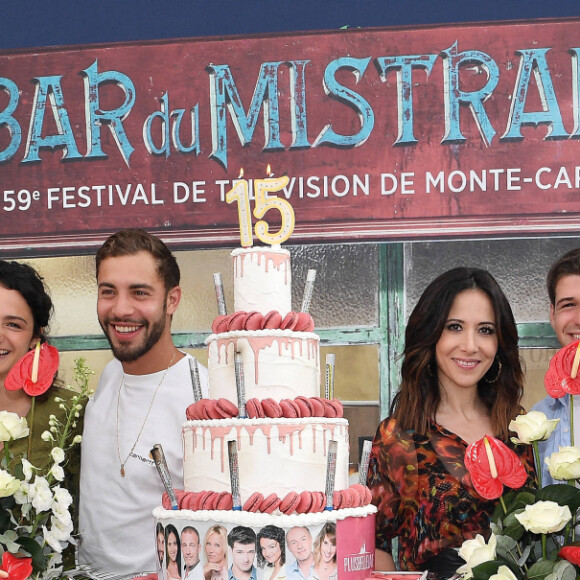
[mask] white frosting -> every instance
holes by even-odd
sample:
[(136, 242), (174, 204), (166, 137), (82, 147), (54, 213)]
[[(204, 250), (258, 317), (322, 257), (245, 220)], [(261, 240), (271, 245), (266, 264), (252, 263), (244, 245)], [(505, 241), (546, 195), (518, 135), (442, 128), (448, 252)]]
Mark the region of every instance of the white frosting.
[(347, 420), (319, 418), (283, 419), (246, 419), (190, 421), (183, 425), (184, 461), (184, 487), (186, 491), (198, 492), (209, 490), (217, 492), (232, 491), (228, 458), (227, 441), (237, 440), (241, 504), (254, 492), (259, 491), (266, 496), (274, 492), (281, 500), (291, 491), (325, 491), (329, 441), (337, 441), (335, 484), (336, 491), (349, 487), (348, 478), (349, 443)]
[(238, 248), (232, 252), (234, 267), (234, 311), (257, 311), (265, 315), (272, 310), (277, 310), (284, 317), (291, 309), (291, 275), (290, 256), (289, 251), (279, 248), (267, 247)]
[(320, 382), (319, 337), (315, 333), (296, 332), (285, 330), (260, 330), (256, 331), (234, 331), (226, 333), (210, 335), (206, 341), (208, 348), (209, 391), (211, 399), (226, 398), (238, 405), (234, 359), (235, 352), (240, 352), (244, 373), (245, 395), (246, 400), (253, 398), (263, 399), (268, 397), (279, 401), (285, 398), (294, 398), (300, 395), (308, 397), (320, 396)]
[(173, 511), (158, 507), (153, 510), (153, 516), (158, 520), (179, 520), (212, 522), (216, 524), (244, 525), (254, 527), (260, 527), (270, 524), (285, 528), (297, 526), (307, 526), (322, 525), (328, 522), (334, 522), (351, 517), (365, 517), (377, 512), (377, 508), (370, 503), (368, 506), (327, 511), (305, 514), (293, 514), (289, 515), (277, 514), (268, 514), (229, 510), (208, 510), (202, 511), (180, 510)]

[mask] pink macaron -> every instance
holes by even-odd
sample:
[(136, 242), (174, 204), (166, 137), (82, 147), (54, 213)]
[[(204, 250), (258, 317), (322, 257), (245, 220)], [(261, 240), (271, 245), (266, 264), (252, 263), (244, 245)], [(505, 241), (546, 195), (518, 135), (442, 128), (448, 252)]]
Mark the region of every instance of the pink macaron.
[(263, 502), (264, 498), (263, 494), (259, 492), (253, 492), (249, 497), (243, 504), (243, 511), (256, 512), (260, 510), (261, 503)]
[(343, 501), (343, 497), (339, 490), (335, 490), (333, 493), (333, 507), (335, 510), (342, 509)]
[(291, 311), (286, 314), (280, 325), (280, 330), (294, 330), (295, 327), (298, 320), (298, 313), (294, 312), (295, 311)]
[(204, 499), (202, 506), (202, 510), (215, 510), (219, 499), (219, 495), (217, 492), (211, 491)]
[(295, 512), (297, 507), (300, 502), (300, 496), (296, 491), (291, 491), (283, 498), (279, 505), (279, 510), (284, 514), (290, 514)]
[(324, 405), (325, 411), (325, 417), (330, 418), (336, 418), (337, 414), (336, 408), (331, 404), (329, 400), (325, 399), (321, 399)]
[(245, 321), (247, 317), (247, 313), (243, 311), (238, 311), (231, 315), (228, 325), (228, 331), (239, 331), (244, 329)]
[(367, 505), (370, 501), (372, 495), (369, 488), (362, 484), (357, 483), (350, 486), (350, 489), (355, 489), (359, 495), (359, 506), (361, 507)]
[(271, 418), (279, 418), (283, 416), (283, 411), (280, 404), (272, 398), (266, 398), (261, 401), (262, 408), (266, 417)]
[(326, 504), (326, 497), (324, 493), (315, 490), (312, 494), (313, 501), (310, 510), (311, 513), (317, 513), (323, 511)]
[(233, 403), (229, 400), (224, 398), (219, 398), (216, 403), (216, 411), (220, 414), (220, 418), (232, 418), (237, 416), (239, 411), (238, 407)]
[(212, 332), (217, 333), (223, 332), (223, 323), (229, 319), (228, 315), (219, 315), (219, 316), (215, 318), (212, 324)]
[(293, 331), (300, 332), (312, 332), (314, 329), (314, 322), (311, 315), (305, 312), (299, 312), (296, 324)]
[(216, 508), (218, 510), (231, 510), (233, 506), (233, 502), (232, 493), (224, 491), (219, 494), (217, 503)]
[(302, 491), (299, 495), (300, 499), (298, 504), (296, 508), (296, 512), (301, 514), (304, 513), (309, 513), (312, 503), (312, 493), (309, 491)]
[(316, 397), (312, 397), (310, 400), (313, 409), (312, 416), (315, 417), (325, 417), (325, 408), (324, 403), (322, 398)]
[(267, 313), (263, 318), (262, 325), (262, 329), (279, 329), (282, 321), (282, 315), (277, 311), (272, 310)]
[(186, 408), (186, 419), (189, 420), (195, 420), (196, 418), (196, 413), (195, 408), (197, 404), (198, 403), (193, 403)]
[(300, 411), (300, 417), (311, 417), (313, 412), (313, 408), (312, 404), (308, 398), (303, 396), (299, 396), (294, 399), (295, 404), (299, 407)]
[(260, 400), (256, 398), (246, 400), (245, 407), (247, 416), (251, 419), (260, 418), (264, 418), (265, 416)]
[(251, 311), (253, 312), (248, 313), (244, 326), (245, 330), (254, 331), (262, 329), (263, 317), (262, 313), (255, 311)]
[(188, 510), (193, 509), (192, 505), (193, 506), (195, 502), (195, 493), (191, 492), (187, 492), (183, 497), (180, 503), (180, 509), (186, 509)]
[(284, 399), (280, 401), (279, 405), (282, 411), (283, 417), (288, 418), (300, 418), (300, 413), (298, 408), (291, 399)]
[(279, 506), (281, 501), (275, 493), (273, 493), (265, 497), (260, 506), (260, 510), (262, 513), (266, 513), (270, 514), (274, 512), (277, 507)]
[(228, 328), (230, 320), (230, 315), (223, 315), (220, 319), (216, 326), (215, 334), (220, 334), (228, 332)]
[(335, 408), (336, 412), (336, 418), (342, 418), (344, 413), (344, 410), (342, 402), (337, 399), (334, 398), (327, 401)]

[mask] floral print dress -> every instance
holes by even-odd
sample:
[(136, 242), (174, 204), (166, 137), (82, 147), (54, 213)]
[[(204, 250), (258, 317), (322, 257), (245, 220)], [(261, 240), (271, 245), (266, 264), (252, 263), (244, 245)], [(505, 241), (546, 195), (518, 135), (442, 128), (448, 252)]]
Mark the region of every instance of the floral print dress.
[[(391, 553), (391, 540), (398, 536), (398, 562), (401, 570), (423, 570), (430, 559), (448, 548), (459, 548), (464, 540), (474, 538), (476, 534), (482, 534), (486, 539), (489, 535), (491, 518), (497, 501), (484, 500), (474, 489), (463, 460), (468, 444), (457, 435), (431, 421), (427, 435), (418, 435), (411, 431), (402, 431), (394, 418), (387, 418), (379, 426), (373, 443), (367, 483), (373, 493), (373, 502), (378, 508), (376, 524), (376, 548)], [(514, 446), (508, 443), (520, 456), (529, 474), (529, 483), (536, 481), (531, 446)]]

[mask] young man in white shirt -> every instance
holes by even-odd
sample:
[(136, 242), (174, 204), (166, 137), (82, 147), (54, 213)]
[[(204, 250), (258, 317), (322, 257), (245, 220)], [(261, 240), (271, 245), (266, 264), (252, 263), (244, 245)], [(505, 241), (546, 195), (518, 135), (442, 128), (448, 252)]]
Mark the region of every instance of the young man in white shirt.
[[(171, 337), (171, 320), (179, 305), (181, 297), (180, 272), (176, 259), (160, 239), (142, 230), (123, 230), (109, 237), (96, 254), (96, 272), (98, 288), (97, 316), (115, 357), (104, 369), (95, 395), (87, 405), (84, 422), (81, 463), (79, 528), (81, 541), (79, 552), (80, 562), (96, 569), (122, 574), (155, 571), (155, 529), (152, 510), (160, 504), (164, 488), (149, 452), (155, 444), (161, 444), (176, 489), (183, 489), (181, 425), (185, 420), (185, 410), (193, 401), (189, 356), (176, 348)], [(202, 388), (207, 396), (207, 370), (199, 367)]]

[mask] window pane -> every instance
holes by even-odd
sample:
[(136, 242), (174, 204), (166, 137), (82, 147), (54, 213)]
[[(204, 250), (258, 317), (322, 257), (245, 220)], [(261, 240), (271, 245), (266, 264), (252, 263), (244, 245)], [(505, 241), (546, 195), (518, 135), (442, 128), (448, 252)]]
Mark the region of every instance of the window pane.
[(530, 410), (534, 404), (545, 397), (546, 393), (544, 385), (544, 377), (549, 365), (549, 361), (556, 351), (551, 349), (521, 349), (520, 354), (525, 366), (525, 392), (522, 404), (526, 410)]
[(378, 326), (378, 246), (374, 244), (351, 244), (339, 245), (322, 245), (294, 246), (289, 248), (292, 256), (292, 270), (293, 284), (292, 301), (294, 310), (300, 309), (305, 281), (308, 269), (312, 268), (317, 270), (317, 274), (310, 312), (314, 319), (317, 328), (347, 326)]
[(471, 266), (489, 270), (497, 280), (510, 302), (517, 322), (530, 322), (549, 321), (549, 303), (545, 286), (545, 279), (550, 266), (556, 259), (569, 250), (580, 245), (579, 238), (526, 239), (463, 241), (421, 242), (405, 244), (406, 318), (409, 315), (424, 289), (436, 276), (451, 268), (458, 266)]

